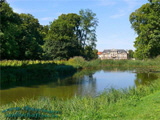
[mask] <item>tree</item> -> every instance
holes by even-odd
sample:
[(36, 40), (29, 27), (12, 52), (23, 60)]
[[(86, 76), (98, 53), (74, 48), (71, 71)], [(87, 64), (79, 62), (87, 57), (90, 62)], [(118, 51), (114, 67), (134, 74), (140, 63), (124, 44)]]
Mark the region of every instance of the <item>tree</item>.
[[(82, 56), (86, 58), (87, 59), (96, 58), (94, 57), (98, 54), (96, 52), (95, 54), (96, 40), (96, 27), (98, 22), (97, 18), (94, 17), (97, 15), (90, 10), (81, 10), (79, 15), (71, 13), (66, 15), (67, 14), (62, 14), (62, 15), (58, 17), (58, 19), (53, 21), (50, 26), (48, 34), (46, 38), (44, 47), (45, 55), (49, 57), (51, 58), (49, 59), (69, 59), (70, 57), (77, 56)], [(92, 55), (89, 55), (89, 52), (91, 52)]]
[(60, 16), (59, 16), (57, 20), (55, 20), (51, 23), (49, 31), (45, 41), (44, 47), (45, 55), (49, 57), (47, 58), (54, 59), (68, 59), (71, 57), (79, 55), (80, 53), (81, 48), (79, 43), (78, 40), (77, 33), (80, 23), (80, 16), (76, 14), (70, 13), (72, 14), (63, 14)]
[(1, 9), (0, 7), (1, 18), (1, 22), (0, 27), (1, 27), (0, 34), (1, 39), (0, 46), (1, 50), (0, 48), (1, 59), (40, 59), (42, 53), (42, 49), (41, 46), (43, 43), (43, 38), (41, 32), (40, 34), (40, 29), (41, 27), (37, 19), (35, 19), (32, 15), (28, 14), (20, 14), (14, 13), (12, 9), (9, 5), (5, 0), (4, 0), (0, 2)]
[(139, 59), (152, 58), (158, 56), (160, 53), (160, 17), (160, 2), (157, 0), (150, 0), (150, 3), (145, 4), (138, 9), (130, 15), (130, 21), (132, 25), (132, 27), (136, 32), (138, 35), (134, 43), (134, 45), (136, 49), (135, 53), (135, 57)]
[(49, 25), (43, 25), (45, 26), (41, 25), (40, 28), (40, 34), (44, 37), (42, 38), (46, 38), (49, 31)]
[(86, 46), (85, 49), (84, 53), (84, 57), (88, 60), (97, 59), (98, 57), (97, 52), (98, 54), (98, 50), (94, 49), (90, 46)]
[(157, 2), (160, 3), (160, 0), (147, 0), (151, 3)]
[(129, 58), (133, 58), (134, 56), (134, 51), (132, 50), (128, 50), (128, 56)]
[(79, 33), (79, 39), (81, 43), (83, 48), (85, 48), (85, 46), (89, 46), (93, 48), (95, 48), (96, 47), (96, 43), (95, 42), (97, 41), (96, 36), (96, 28), (98, 25), (98, 20), (95, 16), (97, 15), (90, 10), (91, 9), (87, 9), (85, 10), (80, 10), (79, 13), (81, 17), (81, 21)]
[(96, 18), (96, 14), (91, 11), (90, 9), (85, 9), (87, 10), (80, 10), (79, 13), (81, 17), (81, 21), (80, 28), (78, 36), (80, 43), (83, 49), (82, 56), (86, 58), (88, 60), (97, 58), (97, 52), (94, 51), (98, 51), (94, 48), (96, 48), (96, 41), (97, 43), (96, 34), (96, 28), (98, 25), (98, 19)]
[(9, 5), (9, 4), (4, 1), (6, 0), (0, 2), (1, 9), (0, 7), (0, 10), (1, 21), (0, 28), (1, 28), (0, 33), (1, 43), (0, 41), (0, 46), (1, 50), (0, 48), (1, 59), (13, 59), (18, 57), (19, 55), (19, 50), (18, 50), (19, 48), (18, 43), (16, 37), (17, 39), (17, 35), (18, 37), (20, 32), (19, 26), (21, 21), (18, 14), (14, 13), (12, 9)]
[(20, 27), (21, 31), (21, 33), (17, 39), (20, 39), (18, 40), (19, 50), (20, 52), (19, 59), (40, 59), (42, 54), (42, 49), (41, 45), (43, 44), (43, 38), (41, 32), (40, 34), (40, 29), (41, 27), (37, 19), (36, 19), (30, 14), (20, 14), (20, 18), (22, 22)]

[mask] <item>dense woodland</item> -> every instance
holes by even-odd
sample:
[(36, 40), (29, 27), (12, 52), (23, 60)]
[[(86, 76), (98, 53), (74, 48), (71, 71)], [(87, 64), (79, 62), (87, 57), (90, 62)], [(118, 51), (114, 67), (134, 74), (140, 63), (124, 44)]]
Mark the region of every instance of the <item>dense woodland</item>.
[(0, 33), (1, 41), (0, 47), (1, 47), (0, 53), (1, 55), (1, 59), (16, 59), (20, 60), (33, 59), (57, 59), (59, 60), (64, 59), (68, 59), (74, 56), (82, 56), (88, 60), (92, 59), (97, 58), (96, 41), (96, 28), (98, 24), (98, 20), (95, 13), (88, 9), (84, 10), (80, 10), (78, 14), (71, 13), (67, 14), (63, 14), (58, 17), (59, 18), (54, 20), (48, 25), (44, 26), (39, 23), (38, 19), (34, 18), (31, 14), (26, 14), (22, 13), (22, 14), (15, 13), (6, 1), (2, 0), (0, 4), (1, 8), (0, 10), (1, 14), (1, 29)]
[[(97, 41), (96, 36), (96, 28), (98, 25), (98, 20), (95, 13), (88, 9), (79, 11), (79, 14), (72, 13), (60, 15), (57, 19), (53, 20), (49, 25), (41, 25), (38, 20), (30, 14), (25, 14), (23, 13), (19, 14), (14, 12), (6, 0), (1, 0), (0, 5), (1, 22), (0, 27), (1, 28), (0, 33), (1, 42), (0, 43), (0, 48), (1, 60), (6, 59), (29, 60), (27, 59), (33, 60), (37, 59), (41, 60), (41, 59), (45, 60), (48, 59), (52, 60), (55, 59), (60, 60), (64, 59), (66, 60), (72, 57), (77, 56), (81, 56), (88, 60), (97, 58), (96, 41)], [(136, 49), (134, 55), (135, 58), (140, 59), (152, 58), (157, 57), (160, 53), (160, 4), (159, 0), (149, 0), (149, 3), (145, 4), (138, 9), (130, 15), (130, 21), (133, 29), (134, 29), (138, 36), (135, 41), (134, 45)], [(130, 56), (133, 57), (133, 51), (130, 51)]]

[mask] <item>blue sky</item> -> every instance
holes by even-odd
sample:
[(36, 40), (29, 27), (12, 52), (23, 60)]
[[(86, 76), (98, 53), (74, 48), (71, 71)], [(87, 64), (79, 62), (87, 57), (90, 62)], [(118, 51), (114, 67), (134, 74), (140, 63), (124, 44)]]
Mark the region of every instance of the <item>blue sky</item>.
[(129, 15), (144, 4), (148, 3), (148, 0), (7, 0), (11, 7), (13, 8), (14, 12), (21, 13), (29, 13), (39, 20), (40, 24), (45, 25), (57, 18), (60, 14), (76, 13), (78, 14), (81, 9), (91, 9), (96, 15), (99, 21), (98, 26), (96, 31), (97, 37), (97, 47), (96, 47), (99, 51), (103, 51), (105, 49), (129, 49), (136, 50), (133, 46), (133, 42), (134, 42), (137, 35), (136, 34), (132, 28), (131, 30), (131, 25), (129, 21)]

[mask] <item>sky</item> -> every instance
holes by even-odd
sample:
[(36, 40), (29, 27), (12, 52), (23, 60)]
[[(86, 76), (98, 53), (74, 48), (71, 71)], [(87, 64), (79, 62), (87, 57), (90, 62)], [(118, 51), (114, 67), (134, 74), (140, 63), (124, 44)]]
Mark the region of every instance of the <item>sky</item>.
[(128, 50), (130, 49), (135, 50), (134, 45), (134, 41), (137, 36), (135, 32), (131, 27), (131, 25), (129, 21), (129, 17), (132, 12), (139, 8), (144, 4), (148, 3), (148, 0), (7, 0), (14, 12), (19, 13), (27, 13), (31, 14), (36, 18), (38, 19), (40, 24), (43, 25), (47, 25), (55, 19), (56, 19), (62, 14), (74, 13), (79, 14), (80, 9), (88, 9), (92, 10), (92, 12), (96, 13), (96, 17), (97, 17), (99, 22), (96, 31), (97, 38), (97, 42), (96, 42), (98, 51), (102, 51), (105, 49), (123, 49)]

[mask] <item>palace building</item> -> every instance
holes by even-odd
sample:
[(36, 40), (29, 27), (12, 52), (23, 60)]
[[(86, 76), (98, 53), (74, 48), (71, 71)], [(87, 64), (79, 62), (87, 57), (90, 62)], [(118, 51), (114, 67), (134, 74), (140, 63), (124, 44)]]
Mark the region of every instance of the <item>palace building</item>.
[(107, 49), (102, 52), (99, 52), (97, 53), (99, 57), (99, 59), (103, 60), (104, 59), (113, 59), (117, 60), (122, 59), (128, 59), (128, 52), (123, 49)]

